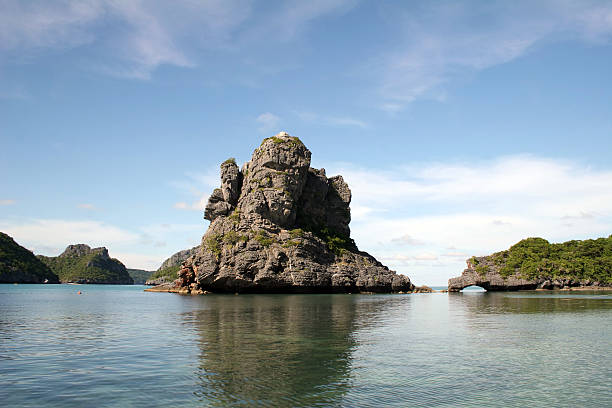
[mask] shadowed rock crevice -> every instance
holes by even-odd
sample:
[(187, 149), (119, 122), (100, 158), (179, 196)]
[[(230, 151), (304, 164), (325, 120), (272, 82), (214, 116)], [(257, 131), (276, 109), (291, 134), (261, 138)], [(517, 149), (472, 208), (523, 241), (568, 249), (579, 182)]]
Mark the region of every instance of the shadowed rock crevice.
[(221, 164), (221, 187), (212, 192), (204, 214), (211, 223), (197, 251), (183, 264), (173, 290), (190, 293), (215, 292), (331, 292), (379, 292), (412, 291), (414, 287), (408, 278), (391, 271), (370, 255), (359, 250), (349, 234), (351, 190), (341, 176), (327, 177), (324, 169), (310, 168), (311, 153), (299, 139), (282, 132), (275, 136), (265, 139), (240, 171), (232, 158)]

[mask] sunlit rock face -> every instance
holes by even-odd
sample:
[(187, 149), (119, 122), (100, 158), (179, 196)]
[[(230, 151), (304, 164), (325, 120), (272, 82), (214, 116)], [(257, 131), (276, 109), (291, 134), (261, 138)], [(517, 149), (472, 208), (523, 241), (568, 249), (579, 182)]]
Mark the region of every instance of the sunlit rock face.
[(412, 291), (414, 287), (408, 278), (391, 271), (370, 255), (359, 250), (349, 234), (351, 191), (342, 176), (327, 177), (324, 169), (310, 168), (311, 153), (297, 137), (282, 132), (265, 140), (253, 153), (251, 160), (240, 169), (232, 158), (221, 164), (221, 187), (212, 192), (205, 210), (205, 216), (211, 223), (198, 250), (183, 265), (176, 283), (178, 291), (197, 293), (205, 291), (222, 292), (381, 292)]

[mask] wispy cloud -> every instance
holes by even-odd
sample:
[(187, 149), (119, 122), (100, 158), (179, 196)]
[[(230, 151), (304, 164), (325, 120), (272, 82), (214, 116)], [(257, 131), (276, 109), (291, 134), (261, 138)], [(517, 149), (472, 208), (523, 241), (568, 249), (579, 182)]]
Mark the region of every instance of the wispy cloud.
[(280, 118), (272, 113), (266, 112), (261, 114), (255, 119), (259, 126), (259, 131), (263, 133), (269, 133), (277, 130), (280, 123)]
[(82, 0), (66, 0), (55, 2), (36, 0), (25, 2), (18, 0), (6, 0), (0, 3), (0, 51), (6, 52), (4, 62), (10, 59), (34, 58), (46, 50), (61, 50), (87, 46), (89, 56), (86, 64), (92, 69), (105, 74), (129, 78), (148, 79), (158, 66), (167, 65), (182, 67), (192, 67), (206, 63), (203, 51), (250, 49), (254, 42), (260, 46), (273, 42), (290, 42), (313, 21), (324, 16), (348, 10), (356, 3), (352, 0), (335, 0), (303, 2), (297, 1), (283, 2), (280, 6), (264, 8), (254, 16), (253, 10), (254, 0), (212, 0), (197, 2), (191, 0), (159, 1)]
[(4, 206), (13, 205), (17, 202), (16, 201), (11, 199), (1, 199), (0, 201), (0, 205)]
[(219, 168), (216, 166), (205, 172), (187, 172), (183, 180), (172, 182), (171, 185), (180, 191), (182, 195), (189, 195), (190, 199), (175, 202), (172, 208), (183, 210), (204, 211), (206, 205), (210, 194), (212, 190), (220, 185), (220, 179)]
[[(443, 284), (450, 276), (461, 274), (466, 257), (473, 255), (482, 255), (505, 249), (520, 240), (530, 236), (540, 236), (553, 241), (608, 236), (612, 230), (612, 171), (594, 169), (581, 163), (531, 156), (510, 156), (476, 163), (449, 163), (401, 166), (392, 170), (366, 169), (345, 165), (336, 167), (328, 166), (331, 174), (341, 173), (353, 192), (352, 207), (375, 209), (363, 216), (355, 217), (351, 226), (352, 235), (362, 249), (368, 251), (419, 282)], [(433, 255), (428, 259), (423, 254)], [(459, 254), (469, 254), (462, 258)]]
[(346, 116), (335, 116), (323, 115), (311, 112), (295, 112), (299, 119), (306, 122), (334, 126), (352, 126), (361, 128), (365, 128), (368, 126), (367, 123), (359, 119), (354, 118)]
[[(196, 222), (189, 224), (159, 224), (142, 226), (129, 229), (98, 221), (88, 221), (57, 219), (0, 219), (0, 231), (4, 232), (11, 236), (21, 245), (31, 250), (35, 253), (50, 256), (56, 256), (62, 252), (68, 244), (84, 243), (93, 247), (104, 246), (108, 248), (111, 256), (116, 257), (128, 267), (148, 269), (156, 269), (162, 261), (176, 251), (192, 247), (197, 244), (204, 231), (204, 226), (200, 223)], [(171, 246), (167, 240), (173, 241)]]
[[(0, 229), (12, 236), (19, 242), (27, 243), (28, 248), (38, 252), (39, 248), (43, 250), (52, 248), (58, 252), (69, 244), (82, 243), (87, 243), (93, 246), (107, 246), (111, 243), (119, 244), (128, 242), (138, 239), (137, 234), (115, 226), (96, 221), (75, 221), (56, 219), (29, 219), (20, 221), (0, 220)], [(44, 253), (48, 255), (58, 255), (56, 254)]]
[(6, 0), (0, 6), (0, 49), (5, 51), (18, 50), (13, 56), (33, 55), (45, 49), (68, 49), (80, 46), (90, 46), (97, 70), (114, 75), (145, 79), (158, 67), (165, 64), (183, 67), (193, 66), (197, 63), (189, 55), (199, 48), (213, 48), (222, 46), (232, 32), (250, 13), (250, 2), (238, 0), (195, 2), (188, 0), (178, 0), (171, 3), (153, 1), (149, 2), (134, 1), (94, 0), (87, 1), (67, 0), (59, 2)]
[(77, 205), (77, 208), (88, 210), (92, 210), (96, 209), (96, 206), (94, 204), (88, 203), (81, 203)]
[(391, 24), (402, 28), (397, 47), (378, 56), (368, 68), (381, 78), (380, 92), (383, 98), (381, 109), (394, 112), (400, 109), (403, 105), (421, 97), (444, 99), (446, 95), (445, 85), (454, 79), (520, 58), (541, 43), (570, 38), (586, 41), (608, 41), (612, 32), (612, 4), (590, 1), (500, 2), (474, 5), (470, 0), (450, 3), (423, 3), (409, 11), (393, 9), (388, 15)]

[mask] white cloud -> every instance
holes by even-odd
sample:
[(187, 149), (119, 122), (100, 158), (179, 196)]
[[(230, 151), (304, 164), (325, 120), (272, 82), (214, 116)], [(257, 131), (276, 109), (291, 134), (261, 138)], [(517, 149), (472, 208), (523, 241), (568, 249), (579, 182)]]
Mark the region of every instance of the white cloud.
[(190, 67), (206, 63), (202, 56), (212, 51), (231, 51), (252, 49), (253, 44), (266, 47), (270, 42), (290, 42), (313, 21), (326, 15), (348, 11), (356, 2), (352, 0), (332, 0), (304, 2), (285, 2), (278, 7), (263, 8), (254, 16), (253, 0), (209, 0), (205, 1), (177, 0), (171, 2), (156, 0), (147, 1), (129, 0), (68, 0), (54, 1), (36, 0), (30, 1), (6, 0), (0, 3), (0, 51), (8, 52), (2, 60), (34, 58), (46, 50), (54, 51), (85, 46), (90, 53), (86, 63), (92, 69), (105, 74), (130, 78), (148, 79), (156, 68), (163, 65)]
[(138, 238), (137, 234), (115, 226), (96, 221), (74, 221), (54, 219), (31, 219), (20, 221), (0, 220), (0, 229), (10, 235), (19, 243), (39, 254), (57, 256), (68, 244), (85, 243), (91, 246), (107, 246), (111, 243), (116, 244), (124, 244), (132, 242)]
[(402, 105), (421, 97), (443, 100), (446, 96), (444, 85), (452, 80), (497, 65), (506, 63), (524, 55), (542, 43), (566, 38), (601, 42), (609, 40), (612, 30), (612, 4), (593, 1), (581, 1), (505, 2), (473, 5), (470, 1), (448, 3), (426, 3), (409, 11), (397, 10), (389, 14), (389, 23), (401, 28), (399, 46), (394, 50), (378, 56), (367, 68), (382, 79), (380, 90), (384, 100), (380, 109), (392, 112), (400, 110)]
[(4, 232), (14, 238), (16, 242), (38, 254), (50, 256), (57, 256), (70, 244), (84, 243), (92, 247), (107, 247), (111, 256), (117, 258), (128, 267), (143, 269), (157, 269), (163, 260), (179, 250), (190, 248), (197, 244), (205, 229), (203, 223), (183, 224), (156, 224), (127, 229), (97, 221), (84, 221), (53, 219), (0, 219), (0, 231)]
[(411, 236), (407, 234), (406, 234), (396, 238), (394, 238), (390, 241), (397, 243), (400, 243), (410, 245), (422, 245), (425, 243), (424, 242)]
[(142, 269), (152, 271), (157, 270), (163, 261), (168, 258), (170, 254), (166, 255), (150, 255), (138, 253), (124, 252), (114, 252), (109, 254), (110, 256), (119, 259), (127, 268)]
[(321, 18), (332, 15), (340, 15), (349, 11), (359, 3), (355, 0), (312, 0), (308, 1), (294, 0), (282, 2), (279, 7), (275, 7), (269, 12), (260, 17), (260, 22), (247, 30), (245, 37), (246, 41), (253, 40), (269, 42), (288, 42), (293, 40), (299, 35), (314, 21)]
[(265, 112), (256, 118), (256, 122), (260, 124), (259, 131), (263, 133), (269, 133), (277, 130), (281, 119), (277, 116), (269, 112)]
[(317, 114), (312, 112), (295, 112), (299, 118), (303, 121), (311, 123), (315, 123), (333, 126), (349, 126), (362, 128), (366, 128), (368, 127), (367, 123), (361, 120), (345, 116), (333, 116)]
[(77, 205), (77, 207), (81, 209), (92, 210), (96, 209), (95, 205), (94, 205), (90, 203), (82, 203)]
[(67, 49), (79, 46), (89, 46), (94, 52), (94, 60), (98, 57), (98, 70), (114, 75), (145, 79), (160, 65), (167, 64), (182, 67), (192, 67), (195, 63), (188, 55), (193, 49), (221, 47), (233, 31), (250, 15), (250, 2), (238, 0), (215, 0), (203, 2), (195, 2), (188, 0), (179, 0), (169, 3), (161, 1), (77, 0), (66, 0), (57, 2), (6, 0), (0, 6), (0, 48), (6, 51), (19, 50), (18, 55), (32, 54), (45, 49)]
[(0, 200), (0, 205), (5, 206), (11, 205), (15, 204), (15, 200), (9, 199), (4, 199)]
[(211, 192), (220, 185), (220, 178), (219, 167), (216, 166), (205, 172), (185, 172), (185, 179), (179, 181), (175, 181), (170, 184), (182, 192), (182, 194), (187, 194), (194, 198), (177, 202), (172, 206), (176, 209), (185, 210), (204, 211), (206, 205)]
[(362, 249), (370, 252), (419, 283), (444, 284), (449, 277), (459, 275), (464, 266), (464, 260), (473, 255), (483, 255), (504, 249), (526, 237), (540, 236), (554, 242), (609, 236), (612, 226), (612, 171), (607, 169), (595, 169), (580, 163), (530, 156), (511, 156), (480, 163), (453, 163), (403, 166), (394, 170), (364, 169), (344, 164), (330, 170), (330, 174), (342, 174), (352, 190), (353, 207), (375, 209), (354, 220), (351, 227), (353, 237)]
[(204, 211), (205, 208), (208, 201), (209, 196), (210, 195), (206, 194), (190, 204), (185, 202), (179, 202), (175, 203), (173, 207), (180, 210), (185, 210)]

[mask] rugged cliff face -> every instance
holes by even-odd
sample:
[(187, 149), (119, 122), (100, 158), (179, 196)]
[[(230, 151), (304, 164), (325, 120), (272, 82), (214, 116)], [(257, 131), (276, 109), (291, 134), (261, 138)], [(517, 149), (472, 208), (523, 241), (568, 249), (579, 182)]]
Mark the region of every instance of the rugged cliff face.
[(133, 280), (128, 273), (124, 265), (116, 259), (110, 257), (108, 251), (105, 247), (95, 248), (91, 249), (88, 245), (82, 244), (69, 245), (64, 252), (57, 257), (38, 256), (38, 258), (48, 266), (59, 278), (61, 282), (100, 284), (133, 284)]
[(58, 276), (55, 274), (30, 251), (16, 243), (9, 235), (0, 232), (0, 283), (59, 283)]
[(189, 257), (193, 255), (199, 250), (199, 245), (190, 249), (179, 251), (174, 254), (165, 260), (158, 269), (148, 277), (145, 283), (147, 285), (153, 286), (172, 283), (177, 278), (177, 274), (183, 262), (185, 262)]
[(556, 244), (552, 244), (541, 238), (532, 238), (524, 239), (507, 250), (482, 257), (473, 257), (467, 260), (467, 267), (460, 277), (451, 278), (448, 283), (448, 291), (453, 292), (473, 285), (480, 286), (489, 291), (548, 289), (568, 289), (580, 287), (599, 288), (612, 288), (612, 236), (595, 240), (573, 241)]
[(311, 153), (298, 138), (283, 132), (266, 140), (255, 150), (250, 161), (240, 170), (232, 158), (221, 164), (221, 187), (212, 192), (204, 215), (211, 223), (196, 253), (183, 264), (176, 284), (179, 291), (197, 293), (205, 291), (222, 292), (376, 292), (411, 291), (414, 287), (408, 278), (391, 271), (367, 253), (359, 251), (349, 233), (351, 191), (341, 176), (327, 177), (324, 169), (310, 168)]

